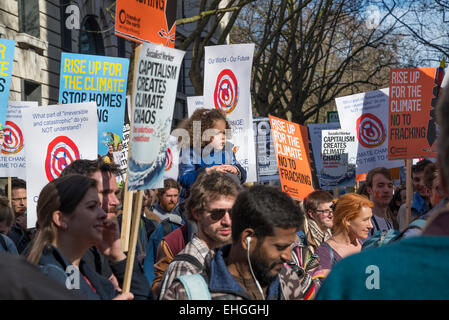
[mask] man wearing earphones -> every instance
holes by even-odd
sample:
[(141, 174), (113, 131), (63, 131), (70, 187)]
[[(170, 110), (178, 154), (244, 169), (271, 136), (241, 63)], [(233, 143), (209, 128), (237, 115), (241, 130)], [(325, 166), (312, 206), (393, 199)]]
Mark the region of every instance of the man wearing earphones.
[[(304, 214), (288, 195), (274, 188), (257, 185), (239, 194), (232, 208), (232, 244), (217, 248), (215, 255), (208, 255), (199, 280), (205, 282), (210, 299), (241, 300), (287, 300), (302, 299), (300, 278), (291, 269), (283, 266), (292, 259), (291, 248), (296, 236), (296, 232), (302, 227)], [(169, 288), (163, 298), (167, 300), (184, 300), (191, 297), (190, 288), (186, 288), (184, 280), (177, 278)]]

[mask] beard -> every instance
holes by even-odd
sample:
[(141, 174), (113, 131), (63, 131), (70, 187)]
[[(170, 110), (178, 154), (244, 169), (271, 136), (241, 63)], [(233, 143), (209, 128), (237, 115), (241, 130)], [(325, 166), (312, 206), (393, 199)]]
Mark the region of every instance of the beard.
[(161, 204), (161, 207), (168, 212), (170, 212), (176, 207), (177, 203), (173, 202), (169, 201), (171, 202)]
[(262, 287), (268, 286), (275, 280), (279, 273), (273, 273), (271, 270), (276, 266), (283, 263), (283, 260), (277, 260), (271, 263), (263, 259), (263, 255), (258, 245), (257, 245), (253, 253), (250, 257), (250, 261), (255, 277)]

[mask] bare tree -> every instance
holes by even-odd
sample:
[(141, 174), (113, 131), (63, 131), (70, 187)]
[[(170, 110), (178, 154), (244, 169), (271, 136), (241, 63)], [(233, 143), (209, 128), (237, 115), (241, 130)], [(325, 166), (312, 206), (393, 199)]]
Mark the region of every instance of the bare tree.
[(400, 35), (394, 33), (396, 23), (385, 24), (385, 18), (380, 20), (375, 28), (369, 28), (363, 14), (366, 7), (359, 1), (306, 0), (300, 1), (287, 1), (269, 0), (262, 6), (247, 8), (237, 26), (233, 38), (239, 41), (252, 41), (256, 43), (256, 50), (253, 67), (252, 94), (255, 108), (258, 114), (263, 115), (271, 114), (286, 118), (289, 114), (292, 121), (302, 124), (308, 120), (318, 121), (319, 110), (332, 103), (336, 97), (362, 89), (376, 89), (388, 84), (388, 68), (397, 64), (397, 59), (394, 48)]
[[(176, 47), (182, 50), (186, 50), (189, 46), (193, 45), (192, 58), (189, 74), (190, 79), (195, 91), (195, 95), (203, 95), (203, 70), (202, 63), (204, 56), (204, 47), (210, 45), (217, 45), (224, 44), (236, 21), (242, 8), (251, 3), (257, 0), (227, 0), (229, 1), (215, 0), (209, 1), (205, 0), (201, 0), (196, 9), (198, 14), (194, 16), (177, 20), (177, 25), (192, 23), (196, 23), (194, 30), (184, 39), (182, 39)], [(227, 14), (226, 23), (223, 29), (221, 22)], [(212, 37), (218, 34), (218, 39), (213, 41)]]
[(448, 58), (449, 50), (449, 0), (431, 0), (409, 1), (402, 0), (386, 1), (381, 1), (373, 1), (373, 5), (377, 6), (383, 13), (390, 16), (397, 23), (404, 42), (407, 44), (403, 53), (403, 59), (402, 64), (406, 67), (437, 67), (441, 58)]

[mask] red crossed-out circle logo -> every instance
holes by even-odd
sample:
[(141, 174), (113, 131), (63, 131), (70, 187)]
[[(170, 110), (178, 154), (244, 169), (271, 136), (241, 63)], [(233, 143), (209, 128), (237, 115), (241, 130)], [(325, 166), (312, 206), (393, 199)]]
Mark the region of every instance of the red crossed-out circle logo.
[(356, 124), (357, 132), (357, 136), (359, 143), (363, 146), (367, 148), (372, 148), (376, 147), (380, 145), (385, 141), (386, 135), (384, 127), (381, 121), (374, 114), (366, 113), (359, 117)]
[(5, 124), (3, 144), (1, 150), (2, 154), (16, 154), (22, 150), (23, 146), (23, 135), (21, 130), (14, 122), (10, 121), (6, 121)]
[(165, 171), (169, 171), (172, 168), (173, 164), (173, 155), (170, 149), (171, 148), (168, 148), (166, 154), (166, 158)]
[(48, 181), (51, 181), (59, 177), (63, 169), (75, 160), (80, 159), (80, 156), (78, 148), (74, 142), (69, 138), (65, 136), (60, 136), (52, 140), (48, 146), (46, 158), (45, 163), (45, 170)]
[(220, 72), (217, 78), (216, 84), (214, 92), (214, 100), (215, 108), (223, 110), (226, 114), (230, 114), (235, 108), (237, 104), (238, 100), (238, 83), (236, 78), (233, 72), (229, 69), (225, 69)]

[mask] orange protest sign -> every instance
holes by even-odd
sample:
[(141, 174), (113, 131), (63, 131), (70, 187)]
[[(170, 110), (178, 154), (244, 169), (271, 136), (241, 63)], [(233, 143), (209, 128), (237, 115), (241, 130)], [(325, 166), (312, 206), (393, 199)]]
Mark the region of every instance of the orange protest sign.
[(153, 43), (159, 43), (169, 47), (174, 48), (175, 43), (176, 23), (176, 10), (177, 0), (171, 0), (134, 1), (125, 0), (116, 0), (116, 10), (115, 33), (117, 35), (141, 43), (145, 41)]
[(428, 158), (432, 158), (436, 156), (436, 137), (435, 112), (433, 108), (438, 96), (434, 97), (434, 90), (437, 73), (437, 68), (420, 68), (418, 69), (390, 69), (389, 107), (389, 125), (388, 158), (391, 160), (397, 159), (418, 158), (423, 157)]
[(303, 200), (307, 195), (313, 191), (312, 180), (310, 165), (304, 142), (299, 125), (295, 123), (271, 116), (269, 116), (270, 122), (277, 160), (281, 183), (283, 191), (287, 193), (293, 198), (297, 200)]
[(301, 135), (303, 139), (304, 147), (305, 152), (308, 159), (308, 162), (310, 162), (310, 153), (309, 142), (310, 142), (308, 138), (308, 129), (307, 127), (302, 125), (297, 125), (300, 127)]

